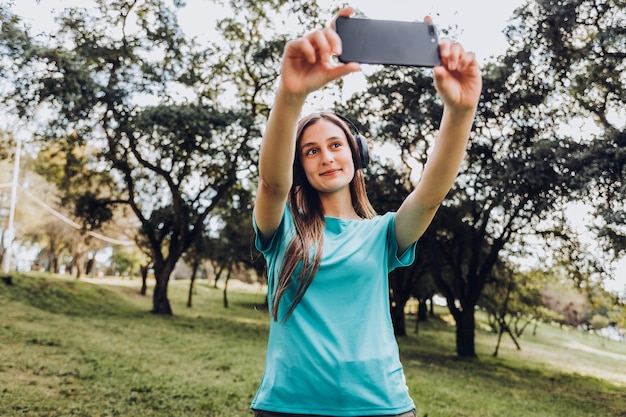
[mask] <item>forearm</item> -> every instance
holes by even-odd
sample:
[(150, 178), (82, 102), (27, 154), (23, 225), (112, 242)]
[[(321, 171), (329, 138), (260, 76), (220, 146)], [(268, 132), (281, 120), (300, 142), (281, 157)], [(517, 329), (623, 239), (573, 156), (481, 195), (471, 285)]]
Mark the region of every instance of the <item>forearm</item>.
[(292, 183), (292, 169), (295, 152), (295, 140), (297, 124), (306, 96), (290, 94), (279, 88), (276, 94), (274, 105), (271, 111), (262, 140), (259, 159), (259, 177), (260, 185), (269, 189), (273, 192), (287, 193)]
[(421, 178), (416, 187), (399, 208), (396, 218), (396, 236), (400, 253), (404, 250), (422, 235), (432, 220), (438, 208), (448, 193), (457, 175), (464, 156), (475, 113), (475, 108), (465, 109), (465, 110), (445, 109), (436, 143), (422, 174)]
[(440, 129), (432, 152), (425, 166), (421, 179), (416, 188), (415, 193), (420, 205), (424, 208), (436, 207), (442, 202), (452, 186), (457, 176), (464, 157), (475, 114), (475, 107), (469, 108), (444, 108)]

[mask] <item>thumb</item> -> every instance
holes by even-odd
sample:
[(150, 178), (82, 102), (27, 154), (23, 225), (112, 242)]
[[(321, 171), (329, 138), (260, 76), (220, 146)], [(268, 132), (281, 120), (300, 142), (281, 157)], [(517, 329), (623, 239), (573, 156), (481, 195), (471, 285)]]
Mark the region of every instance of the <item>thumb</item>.
[(359, 63), (351, 62), (352, 63), (337, 65), (332, 67), (328, 72), (329, 82), (333, 81), (346, 75), (351, 73), (360, 71), (360, 67)]
[(434, 85), (436, 90), (441, 99), (447, 104), (454, 104), (458, 99), (458, 91), (454, 83), (455, 81), (447, 69), (441, 66), (433, 67), (433, 71)]
[(438, 92), (442, 98), (446, 98), (454, 87), (452, 84), (453, 78), (447, 69), (442, 66), (437, 66), (433, 68), (433, 78), (435, 87)]
[(433, 67), (433, 76), (434, 82), (436, 87), (443, 86), (443, 84), (445, 84), (447, 77), (448, 73), (446, 69), (442, 66), (437, 66)]

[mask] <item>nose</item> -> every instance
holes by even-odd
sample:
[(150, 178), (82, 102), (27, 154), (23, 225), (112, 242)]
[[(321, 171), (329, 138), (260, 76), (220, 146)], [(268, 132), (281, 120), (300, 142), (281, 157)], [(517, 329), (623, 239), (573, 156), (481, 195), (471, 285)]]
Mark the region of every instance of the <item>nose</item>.
[(322, 153), (322, 157), (321, 159), (323, 164), (330, 164), (334, 162), (334, 157), (333, 153), (329, 150), (328, 149), (324, 149), (320, 152)]

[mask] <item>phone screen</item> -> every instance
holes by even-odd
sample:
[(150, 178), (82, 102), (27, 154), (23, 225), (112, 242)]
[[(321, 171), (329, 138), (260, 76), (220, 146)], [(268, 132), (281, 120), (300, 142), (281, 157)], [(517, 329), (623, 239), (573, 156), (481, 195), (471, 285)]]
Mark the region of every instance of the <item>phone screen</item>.
[(436, 27), (431, 22), (410, 22), (355, 18), (350, 18), (339, 16), (335, 23), (336, 30), (342, 41), (342, 53), (339, 57), (340, 62), (356, 62), (368, 64), (396, 65), (407, 66), (430, 67), (440, 65), (439, 44)]

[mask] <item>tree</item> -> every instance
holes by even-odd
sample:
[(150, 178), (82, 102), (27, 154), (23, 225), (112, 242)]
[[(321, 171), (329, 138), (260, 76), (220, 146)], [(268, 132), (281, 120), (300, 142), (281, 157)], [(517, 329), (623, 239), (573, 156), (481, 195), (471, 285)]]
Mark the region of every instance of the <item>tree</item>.
[(209, 238), (206, 228), (203, 232), (197, 235), (193, 243), (188, 250), (184, 253), (182, 258), (191, 268), (190, 282), (189, 286), (188, 297), (186, 307), (191, 308), (193, 303), (192, 301), (194, 290), (194, 284), (203, 261), (210, 255), (209, 250)]
[(502, 337), (506, 332), (520, 351), (522, 349), (518, 339), (530, 323), (541, 319), (540, 312), (543, 305), (542, 292), (546, 284), (547, 275), (540, 271), (516, 272), (515, 267), (500, 261), (493, 270), (494, 278), (484, 289), (478, 304), (487, 312), (489, 323), (493, 331), (498, 334), (498, 340), (493, 355), (497, 357)]
[(598, 219), (596, 231), (608, 254), (618, 258), (626, 253), (626, 210), (625, 188), (626, 172), (626, 95), (626, 51), (624, 44), (626, 37), (626, 2), (613, 0), (570, 0), (566, 1), (536, 0), (529, 3), (520, 10), (508, 31), (511, 38), (540, 57), (544, 63), (541, 69), (545, 78), (551, 82), (558, 91), (558, 104), (563, 108), (557, 115), (565, 120), (565, 125), (570, 127), (577, 140), (569, 149), (568, 168), (582, 184), (578, 189), (578, 198), (595, 209)]
[[(40, 203), (48, 205), (53, 210), (63, 217), (64, 221), (71, 223), (69, 228), (64, 226), (69, 231), (62, 236), (71, 255), (70, 268), (77, 278), (81, 277), (83, 270), (84, 256), (88, 253), (102, 248), (106, 243), (89, 232), (98, 231), (112, 231), (107, 226), (113, 217), (113, 210), (100, 202), (98, 197), (109, 195), (114, 184), (109, 172), (102, 172), (91, 169), (89, 165), (90, 157), (95, 151), (85, 146), (74, 146), (75, 138), (62, 137), (52, 142), (42, 141), (37, 144), (41, 147), (29, 168), (48, 181), (56, 192), (54, 200)], [(116, 219), (121, 219), (121, 210), (118, 209)], [(52, 221), (59, 221), (60, 216)]]
[(46, 230), (53, 219), (43, 206), (37, 203), (43, 201), (56, 201), (57, 191), (55, 186), (44, 176), (39, 175), (31, 169), (36, 162), (30, 155), (30, 148), (24, 146), (21, 154), (16, 187), (15, 201), (11, 202), (12, 198), (12, 182), (15, 168), (15, 140), (11, 134), (7, 134), (3, 139), (2, 147), (8, 158), (0, 161), (0, 217), (3, 221), (0, 225), (2, 244), (0, 248), (0, 265), (4, 260), (5, 246), (8, 242), (5, 237), (8, 231), (8, 220), (11, 204), (15, 204), (14, 213), (15, 244), (26, 245), (36, 244), (42, 240), (42, 231)]
[(145, 255), (138, 250), (135, 246), (114, 246), (111, 256), (110, 267), (109, 273), (113, 275), (117, 275), (133, 277), (137, 273), (140, 271), (141, 265), (146, 264)]
[[(223, 194), (234, 182), (241, 155), (235, 112), (219, 110), (214, 102), (206, 104), (199, 94), (194, 104), (173, 104), (174, 98), (168, 90), (176, 85), (198, 91), (202, 80), (196, 74), (208, 58), (209, 51), (197, 52), (193, 42), (186, 40), (176, 23), (175, 14), (162, 0), (127, 3), (98, 1), (99, 15), (88, 15), (84, 9), (68, 9), (61, 18), (57, 44), (49, 46), (24, 42), (24, 49), (11, 51), (25, 54), (20, 58), (12, 56), (21, 69), (46, 63), (30, 82), (18, 87), (13, 98), (20, 113), (29, 117), (28, 109), (46, 103), (59, 115), (51, 120), (43, 136), (50, 139), (66, 137), (72, 149), (87, 143), (97, 144), (99, 151), (91, 161), (91, 166), (101, 172), (111, 171), (121, 183), (108, 195), (81, 200), (88, 205), (105, 208), (114, 204), (128, 204), (140, 222), (152, 255), (157, 284), (154, 292), (153, 313), (172, 314), (167, 295), (167, 285), (173, 266), (204, 226), (204, 222)], [(152, 213), (168, 205), (175, 210), (167, 229), (150, 221)], [(150, 106), (136, 105), (139, 94), (151, 96), (161, 104)], [(130, 19), (135, 21), (138, 30), (132, 32)]]
[[(110, 171), (119, 184), (111, 195), (97, 197), (102, 206), (127, 204), (139, 220), (151, 254), (156, 280), (153, 302), (153, 313), (173, 314), (166, 294), (169, 276), (177, 261), (206, 226), (206, 220), (230, 188), (254, 172), (255, 143), (260, 137), (260, 125), (269, 108), (267, 101), (277, 75), (285, 37), (273, 37), (271, 41), (264, 41), (263, 28), (272, 27), (285, 4), (293, 17), (314, 16), (318, 5), (309, 2), (267, 1), (259, 2), (231, 1), (235, 16), (219, 23), (226, 45), (200, 45), (186, 37), (177, 23), (174, 9), (183, 5), (180, 1), (150, 0), (127, 2), (94, 0), (98, 12), (89, 15), (85, 9), (76, 8), (65, 11), (60, 18), (60, 31), (46, 44), (37, 43), (19, 26), (16, 18), (3, 9), (3, 20), (12, 24), (3, 25), (1, 45), (15, 65), (6, 68), (19, 70), (20, 78), (14, 71), (15, 89), (5, 97), (21, 118), (35, 117), (32, 110), (45, 103), (54, 114), (42, 135), (50, 139), (66, 136), (73, 139), (75, 144), (94, 143), (100, 151), (91, 166), (102, 171)], [(162, 216), (164, 208), (171, 208), (174, 212), (166, 219)]]
[(228, 308), (228, 298), (227, 293), (229, 280), (234, 272), (254, 271), (258, 254), (254, 248), (254, 241), (251, 212), (253, 200), (251, 191), (243, 188), (235, 188), (228, 201), (228, 205), (222, 207), (216, 215), (216, 225), (208, 242), (210, 256), (220, 274), (226, 271), (223, 293), (223, 307)]
[[(575, 178), (576, 167), (570, 164), (570, 149), (577, 147), (577, 141), (562, 132), (558, 121), (564, 110), (557, 106), (554, 86), (545, 75), (549, 64), (528, 45), (515, 38), (506, 54), (483, 67), (484, 82), (483, 93), (465, 164), (454, 187), (418, 246), (418, 253), (424, 242), (434, 242), (436, 254), (430, 273), (434, 278), (439, 290), (447, 300), (448, 307), (456, 322), (456, 351), (459, 356), (475, 357), (474, 338), (475, 322), (474, 311), (483, 290), (493, 279), (493, 271), (502, 256), (522, 250), (525, 245), (524, 236), (539, 231), (547, 219), (555, 220), (551, 213), (561, 208), (582, 185)], [(441, 112), (441, 103), (435, 98), (431, 78), (420, 71), (404, 69), (386, 68), (368, 78), (369, 86), (367, 93), (352, 99), (348, 107), (361, 110), (361, 119), (369, 122), (381, 141), (397, 143), (406, 164), (420, 167), (425, 164)]]
[(580, 325), (584, 322), (589, 311), (590, 306), (584, 294), (579, 290), (562, 282), (557, 282), (547, 286), (543, 293), (544, 303), (547, 308), (559, 314), (563, 318), (558, 324), (576, 327)]

